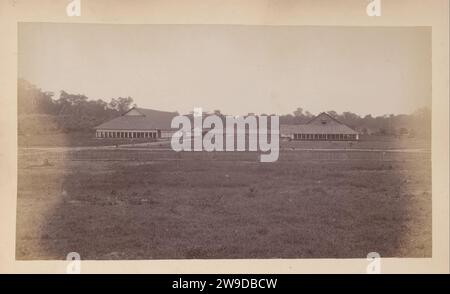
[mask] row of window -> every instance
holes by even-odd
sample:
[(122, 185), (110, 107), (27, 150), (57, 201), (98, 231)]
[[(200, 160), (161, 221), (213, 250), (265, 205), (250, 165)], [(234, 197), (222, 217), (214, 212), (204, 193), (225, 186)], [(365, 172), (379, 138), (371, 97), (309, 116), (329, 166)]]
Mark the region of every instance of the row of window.
[(109, 131), (97, 131), (96, 133), (96, 137), (99, 138), (157, 138), (157, 132), (129, 132)]
[(356, 140), (358, 139), (356, 134), (294, 134), (294, 140)]
[[(156, 131), (152, 132), (131, 132), (109, 131), (96, 131), (96, 138), (157, 138), (158, 134)], [(358, 139), (356, 134), (297, 134), (293, 134), (294, 140), (356, 140)]]

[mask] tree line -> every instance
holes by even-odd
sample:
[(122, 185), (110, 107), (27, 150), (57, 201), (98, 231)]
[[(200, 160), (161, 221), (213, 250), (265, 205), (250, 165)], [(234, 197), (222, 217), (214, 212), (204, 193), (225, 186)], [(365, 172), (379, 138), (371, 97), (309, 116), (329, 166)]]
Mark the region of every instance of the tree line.
[[(332, 117), (354, 129), (362, 134), (400, 136), (419, 137), (429, 137), (431, 134), (431, 112), (428, 107), (418, 108), (413, 114), (390, 114), (378, 116), (367, 115), (365, 116), (360, 116), (354, 113), (347, 111), (340, 114), (332, 110), (330, 111), (325, 111)], [(280, 124), (301, 124), (306, 123), (312, 119), (314, 115), (307, 111), (304, 111), (302, 108), (298, 108), (291, 114), (280, 116)]]
[(108, 102), (101, 99), (91, 100), (86, 96), (82, 94), (72, 94), (65, 91), (61, 90), (58, 98), (55, 98), (55, 93), (42, 90), (24, 79), (18, 79), (18, 100), (19, 134), (59, 132), (91, 131), (93, 127), (118, 116), (135, 105), (131, 97), (123, 97), (113, 98)]
[[(131, 97), (123, 97), (113, 98), (108, 102), (101, 99), (93, 100), (82, 94), (72, 94), (62, 90), (57, 99), (53, 92), (44, 91), (24, 79), (18, 79), (18, 100), (19, 134), (30, 134), (56, 132), (82, 132), (91, 131), (96, 126), (114, 118), (136, 105)], [(370, 115), (360, 116), (351, 112), (338, 113), (332, 110), (326, 112), (338, 120), (363, 134), (418, 137), (429, 137), (431, 133), (431, 112), (429, 108), (421, 108), (411, 114), (406, 114), (374, 116)], [(315, 115), (299, 107), (290, 114), (280, 115), (280, 124), (304, 124), (311, 120)], [(225, 116), (218, 110), (214, 110), (214, 114)]]
[[(429, 138), (431, 134), (431, 112), (428, 107), (418, 108), (413, 114), (400, 114), (396, 115), (392, 114), (379, 116), (375, 116), (370, 115), (362, 116), (348, 111), (340, 114), (335, 111), (324, 111), (332, 117), (345, 124), (355, 130), (364, 135), (378, 135), (398, 137), (414, 137)], [(279, 118), (280, 125), (287, 125), (306, 124), (317, 115), (310, 112), (299, 107), (291, 114), (280, 115)], [(224, 117), (220, 110), (214, 110), (213, 113), (219, 116)], [(246, 115), (254, 115), (252, 112)], [(264, 115), (275, 115), (273, 114), (261, 114)]]

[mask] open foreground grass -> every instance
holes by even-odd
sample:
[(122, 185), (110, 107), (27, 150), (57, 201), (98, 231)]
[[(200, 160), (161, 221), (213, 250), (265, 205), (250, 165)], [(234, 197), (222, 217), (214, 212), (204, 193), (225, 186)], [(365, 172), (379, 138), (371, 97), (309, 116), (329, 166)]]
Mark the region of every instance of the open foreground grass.
[[(259, 163), (257, 154), (240, 152), (224, 153), (178, 153), (167, 151), (112, 150), (89, 150), (89, 156), (56, 157), (48, 153), (30, 154), (19, 150), (18, 179), (16, 259), (64, 259), (69, 252), (78, 252), (82, 259), (166, 259), (253, 258), (365, 258), (369, 252), (378, 252), (383, 257), (431, 257), (431, 165), (429, 155), (414, 156), (397, 153), (384, 160), (377, 156), (340, 157), (326, 156), (306, 156), (304, 151), (283, 151), (276, 163)], [(49, 158), (49, 163), (42, 165), (42, 158)]]

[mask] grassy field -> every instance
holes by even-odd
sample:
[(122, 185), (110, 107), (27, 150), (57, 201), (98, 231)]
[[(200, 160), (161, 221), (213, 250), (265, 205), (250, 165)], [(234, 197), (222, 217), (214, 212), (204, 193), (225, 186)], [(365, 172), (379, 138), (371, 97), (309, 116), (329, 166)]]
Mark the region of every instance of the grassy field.
[[(431, 165), (429, 153), (393, 153), (385, 157), (376, 152), (337, 152), (282, 151), (276, 163), (260, 163), (256, 153), (234, 152), (220, 153), (125, 150), (118, 149), (66, 152), (19, 150), (18, 171), (17, 227), (16, 259), (64, 259), (69, 252), (79, 252), (82, 259), (277, 258), (365, 258), (368, 252), (376, 251), (383, 257), (431, 257)], [(49, 164), (42, 164), (45, 158)]]

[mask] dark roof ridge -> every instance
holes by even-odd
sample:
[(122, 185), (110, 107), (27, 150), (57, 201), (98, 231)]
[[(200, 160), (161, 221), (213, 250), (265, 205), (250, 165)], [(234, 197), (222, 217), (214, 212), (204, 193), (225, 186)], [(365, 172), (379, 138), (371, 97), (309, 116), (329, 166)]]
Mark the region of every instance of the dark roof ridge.
[(354, 130), (353, 128), (346, 124), (340, 121), (329, 114), (330, 113), (324, 112), (322, 112), (320, 113), (306, 123), (307, 124), (308, 124), (314, 120), (321, 115), (324, 114), (331, 118), (333, 120), (340, 124), (344, 125), (353, 130)]
[(133, 107), (122, 113), (121, 116), (123, 116), (133, 110), (135, 110), (142, 114), (143, 116), (147, 116), (145, 112), (163, 113), (170, 114), (174, 114), (179, 112), (175, 111), (168, 111), (158, 110), (147, 108), (140, 107), (134, 106)]

